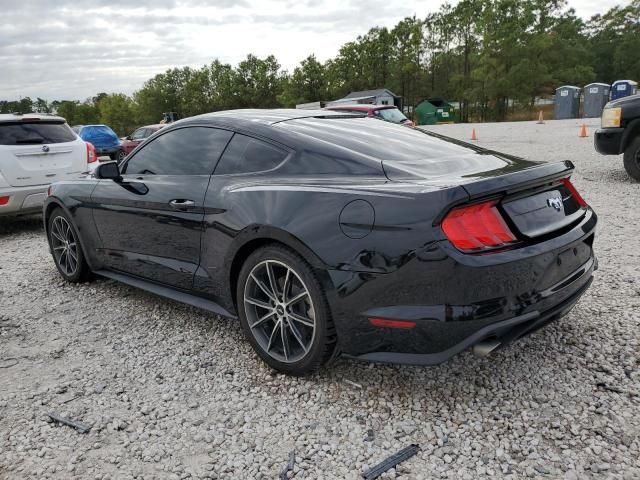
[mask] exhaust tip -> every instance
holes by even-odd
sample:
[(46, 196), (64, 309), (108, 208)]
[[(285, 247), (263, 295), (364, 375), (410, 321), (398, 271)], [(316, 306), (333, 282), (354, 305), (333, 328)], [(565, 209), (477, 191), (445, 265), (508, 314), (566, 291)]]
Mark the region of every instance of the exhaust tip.
[(492, 339), (488, 340), (484, 340), (477, 343), (472, 347), (472, 351), (474, 355), (481, 357), (486, 357), (499, 346), (501, 345), (501, 342), (496, 339)]

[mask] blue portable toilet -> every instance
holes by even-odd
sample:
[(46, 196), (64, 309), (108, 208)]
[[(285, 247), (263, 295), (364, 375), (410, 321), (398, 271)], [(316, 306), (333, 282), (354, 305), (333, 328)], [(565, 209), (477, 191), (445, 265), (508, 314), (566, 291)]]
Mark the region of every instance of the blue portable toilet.
[(624, 97), (634, 95), (637, 93), (637, 82), (630, 80), (618, 80), (613, 83), (611, 87), (611, 100), (613, 100)]

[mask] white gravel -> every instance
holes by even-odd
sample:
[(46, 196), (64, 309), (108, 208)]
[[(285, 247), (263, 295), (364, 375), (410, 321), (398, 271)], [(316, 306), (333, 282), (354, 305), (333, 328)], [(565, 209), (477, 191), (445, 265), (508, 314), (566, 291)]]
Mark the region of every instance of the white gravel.
[[(482, 145), (540, 160), (572, 159), (576, 165), (575, 184), (600, 216), (596, 246), (601, 266), (592, 287), (568, 317), (484, 360), (465, 353), (443, 366), (427, 368), (365, 364), (342, 360), (308, 379), (290, 378), (270, 371), (251, 351), (236, 323), (105, 280), (79, 286), (63, 284), (48, 253), (39, 219), (0, 220), (0, 367), (18, 363), (0, 370), (0, 478), (111, 478), (193, 478), (274, 479), (285, 466), (291, 449), (296, 451), (295, 479), (357, 479), (362, 471), (410, 443), (418, 443), (422, 450), (383, 478), (425, 479), (530, 478), (640, 478), (640, 184), (630, 182), (619, 158), (598, 156), (592, 148), (594, 121), (588, 122), (590, 138), (578, 138), (580, 121), (557, 121), (538, 126), (534, 122), (474, 125)], [(52, 411), (93, 426), (87, 435), (47, 421), (46, 413)], [(471, 125), (433, 126), (436, 131), (466, 139), (471, 136)]]

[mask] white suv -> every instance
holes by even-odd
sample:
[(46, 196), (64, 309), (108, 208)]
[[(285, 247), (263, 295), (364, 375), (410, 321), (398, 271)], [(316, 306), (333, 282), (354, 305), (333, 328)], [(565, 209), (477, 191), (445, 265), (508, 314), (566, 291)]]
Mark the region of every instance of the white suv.
[(38, 114), (0, 114), (0, 216), (40, 212), (49, 183), (71, 178), (91, 169), (89, 164), (96, 161), (95, 151), (92, 145), (85, 142), (76, 135), (61, 117)]

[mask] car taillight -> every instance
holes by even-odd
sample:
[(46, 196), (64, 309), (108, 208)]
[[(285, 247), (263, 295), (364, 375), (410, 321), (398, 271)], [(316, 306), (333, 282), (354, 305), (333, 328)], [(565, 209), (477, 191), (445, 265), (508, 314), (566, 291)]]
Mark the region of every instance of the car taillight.
[(0, 206), (9, 204), (10, 196), (0, 196)]
[(455, 208), (448, 213), (442, 223), (442, 228), (446, 236), (457, 249), (466, 252), (480, 252), (484, 250), (494, 249), (506, 246), (518, 240), (511, 231), (497, 208), (497, 199), (477, 204)]
[(87, 153), (87, 163), (92, 163), (96, 161), (97, 161), (97, 157), (96, 153), (95, 148), (92, 143), (88, 142), (84, 142), (86, 143)]
[(581, 208), (586, 208), (589, 206), (576, 189), (574, 185), (570, 182), (570, 178), (568, 177), (561, 180), (567, 189), (578, 203)]

